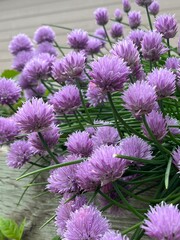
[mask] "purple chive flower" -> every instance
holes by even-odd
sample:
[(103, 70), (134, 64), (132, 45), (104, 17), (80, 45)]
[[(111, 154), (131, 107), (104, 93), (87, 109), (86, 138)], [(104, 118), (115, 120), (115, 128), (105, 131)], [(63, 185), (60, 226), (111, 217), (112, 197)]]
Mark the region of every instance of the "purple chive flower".
[(41, 54), (42, 53), (47, 53), (54, 56), (57, 56), (57, 52), (55, 48), (52, 44), (53, 43), (51, 43), (47, 41), (43, 42), (37, 46), (35, 53), (37, 55)]
[[(146, 143), (145, 141), (140, 138), (136, 136), (129, 136), (131, 137), (127, 137), (121, 140), (120, 145), (122, 155), (139, 158), (150, 160), (152, 159), (152, 151), (151, 146)], [(132, 162), (135, 164), (139, 165), (139, 163), (137, 162)]]
[(141, 43), (145, 34), (146, 33), (142, 30), (138, 29), (131, 31), (129, 35), (130, 40), (131, 39), (138, 49), (142, 48), (141, 47)]
[(175, 207), (171, 204), (167, 204), (163, 202), (161, 204), (157, 204), (154, 208), (150, 206), (150, 209), (146, 215), (147, 215), (147, 220), (145, 220), (143, 226), (142, 224), (142, 228), (145, 230), (145, 234), (149, 236), (151, 238), (158, 240), (166, 239), (171, 240), (176, 240), (180, 239), (180, 212), (177, 205)]
[[(166, 121), (163, 116), (162, 113), (158, 112), (154, 110), (146, 116), (146, 120), (148, 125), (151, 130), (151, 131), (157, 140), (160, 141), (166, 136), (167, 132), (167, 126)], [(145, 126), (143, 125), (142, 124), (142, 128), (145, 135), (150, 139), (151, 139), (147, 130)]]
[(91, 240), (100, 240), (101, 238), (108, 229), (109, 225), (106, 219), (102, 217), (101, 213), (93, 206), (89, 206), (85, 205), (71, 214), (71, 218), (67, 221), (66, 227), (67, 229), (64, 235), (65, 239), (72, 240), (78, 240), (82, 239)]
[(164, 38), (169, 39), (175, 37), (175, 36), (177, 32), (177, 22), (174, 15), (162, 14), (164, 15), (161, 15), (157, 17), (155, 22), (155, 26), (158, 32), (162, 34)]
[(85, 128), (86, 132), (88, 132), (90, 136), (94, 135), (97, 129), (97, 126), (107, 126), (112, 125), (112, 123), (107, 121), (99, 120), (94, 120), (94, 127), (87, 127)]
[(112, 54), (123, 59), (132, 70), (133, 70), (135, 66), (140, 64), (140, 58), (139, 53), (136, 46), (134, 44), (130, 39), (126, 40), (125, 40), (117, 42), (113, 47), (113, 49), (109, 52)]
[(166, 68), (171, 70), (176, 71), (180, 66), (180, 59), (176, 57), (171, 57), (167, 59), (165, 64)]
[(84, 131), (82, 132), (78, 131), (76, 132), (75, 132), (70, 135), (69, 136), (66, 143), (64, 144), (67, 146), (67, 150), (71, 153), (75, 154), (80, 155), (83, 157), (87, 157), (91, 155), (93, 148), (93, 144), (91, 139), (90, 138), (88, 133)]
[(53, 30), (48, 26), (42, 26), (38, 28), (34, 34), (34, 41), (38, 44), (43, 43), (41, 42), (46, 42), (46, 41), (51, 43), (53, 42), (55, 38), (55, 34)]
[(21, 51), (14, 57), (13, 61), (12, 68), (18, 71), (22, 71), (28, 61), (31, 60), (34, 54), (34, 52), (32, 51)]
[(154, 0), (135, 0), (136, 3), (140, 6), (147, 6), (145, 5), (149, 6), (153, 1)]
[(101, 185), (104, 185), (121, 177), (124, 173), (127, 167), (127, 162), (126, 160), (114, 157), (117, 154), (121, 154), (121, 151), (119, 147), (115, 147), (111, 145), (110, 146), (104, 145), (102, 145), (102, 146), (96, 149), (93, 153), (89, 159), (89, 161), (92, 166), (92, 172), (91, 170), (92, 177), (98, 181), (101, 181)]
[(119, 23), (114, 23), (111, 28), (110, 33), (111, 37), (116, 39), (117, 38), (124, 36), (123, 35), (123, 25)]
[(111, 92), (115, 91), (120, 90), (123, 88), (124, 83), (128, 80), (128, 76), (130, 72), (129, 69), (123, 61), (123, 60), (115, 56), (104, 56), (93, 62), (91, 66), (92, 66), (92, 70), (90, 74), (93, 79), (92, 82), (94, 83), (100, 88), (104, 91), (108, 91)]
[(164, 46), (162, 42), (162, 35), (160, 33), (153, 31), (148, 31), (150, 32), (146, 32), (142, 41), (142, 51), (143, 57), (147, 60), (153, 61), (157, 61), (159, 60), (161, 55), (167, 52), (168, 49), (164, 47)]
[(148, 74), (147, 79), (148, 83), (153, 87), (155, 88), (157, 95), (160, 98), (171, 96), (175, 91), (175, 79), (176, 77), (170, 70), (161, 68), (159, 69), (156, 68), (151, 72)]
[[(49, 148), (50, 149), (54, 148), (58, 142), (58, 140), (60, 136), (59, 132), (59, 128), (56, 125), (52, 124), (48, 129), (42, 132), (42, 135), (46, 143)], [(28, 135), (28, 140), (31, 145), (31, 148), (34, 154), (43, 154), (47, 151), (46, 150), (39, 137), (37, 133), (35, 132), (32, 133)]]
[(97, 54), (100, 50), (102, 46), (102, 43), (100, 39), (96, 38), (90, 37), (88, 40), (86, 48), (86, 52), (91, 55), (92, 54)]
[(106, 92), (104, 92), (101, 88), (97, 87), (94, 83), (90, 81), (88, 87), (86, 95), (89, 103), (90, 103), (90, 105), (95, 107), (101, 104), (102, 104), (107, 101), (107, 96)]
[(116, 232), (112, 231), (107, 231), (101, 239), (102, 240), (128, 240), (130, 239), (126, 236), (122, 236), (121, 233)]
[(68, 85), (61, 88), (61, 89), (52, 96), (51, 97), (49, 102), (52, 104), (56, 112), (61, 113), (69, 113), (74, 111), (80, 107), (81, 105), (81, 100), (79, 92), (79, 90), (76, 86), (72, 85)]
[(174, 164), (177, 168), (180, 173), (180, 147), (179, 147), (172, 152), (173, 162)]
[(32, 151), (29, 142), (28, 142), (24, 140), (20, 140), (16, 141), (10, 145), (10, 149), (7, 158), (7, 164), (9, 167), (16, 168), (21, 168), (25, 163), (29, 161), (32, 155)]
[(35, 81), (33, 80), (45, 80), (47, 79), (51, 72), (51, 70), (52, 64), (54, 60), (54, 56), (51, 56), (47, 53), (43, 53), (36, 56), (34, 56), (25, 66), (22, 73), (25, 77), (27, 82), (32, 83)]
[(93, 170), (92, 166), (89, 161), (85, 161), (78, 165), (76, 173), (77, 181), (77, 182), (79, 186), (82, 191), (88, 191), (86, 192), (94, 191), (96, 190), (99, 185), (100, 187), (100, 181), (93, 177), (92, 174), (92, 170)]
[(107, 37), (104, 29), (102, 27), (97, 29), (96, 30), (94, 34), (96, 35), (94, 36), (98, 36), (105, 39)]
[(11, 105), (17, 102), (21, 95), (21, 89), (12, 79), (0, 78), (0, 104), (5, 105), (7, 104)]
[(129, 0), (122, 0), (123, 8), (124, 12), (128, 13), (131, 9), (131, 6)]
[(23, 104), (23, 105), (17, 112), (15, 116), (15, 120), (21, 131), (27, 133), (35, 132), (39, 132), (45, 130), (50, 127), (50, 126), (53, 122), (55, 117), (53, 111), (53, 107), (50, 105), (46, 103), (45, 104), (41, 98), (39, 99), (34, 98), (31, 100), (29, 100)]
[(154, 88), (150, 86), (147, 82), (143, 81), (138, 81), (135, 83), (130, 85), (129, 87), (124, 93), (122, 98), (125, 103), (125, 108), (132, 112), (132, 114), (136, 117), (140, 117), (141, 115), (150, 113), (155, 106), (156, 101), (157, 97)]
[(102, 145), (116, 145), (120, 140), (119, 134), (116, 128), (109, 126), (101, 126), (103, 127), (98, 127), (95, 134), (92, 136), (92, 140), (93, 142), (94, 148), (100, 147)]
[(139, 27), (141, 23), (141, 13), (136, 11), (131, 11), (131, 13), (130, 11), (128, 15), (129, 25), (131, 29), (135, 29)]
[(148, 9), (150, 13), (151, 14), (155, 16), (159, 13), (160, 7), (159, 3), (157, 1), (153, 1), (149, 6)]
[(0, 144), (8, 143), (9, 141), (13, 141), (15, 138), (19, 133), (19, 129), (16, 123), (13, 118), (8, 118), (0, 117)]
[[(166, 116), (165, 119), (169, 130), (171, 134), (176, 135), (180, 134), (180, 132), (179, 123), (177, 119), (173, 118), (169, 117), (171, 116)], [(174, 127), (171, 127), (172, 126)]]
[(56, 224), (57, 230), (57, 234), (61, 236), (63, 236), (63, 235), (66, 230), (66, 226), (67, 222), (70, 218), (71, 213), (74, 212), (87, 203), (87, 199), (83, 196), (76, 196), (75, 199), (72, 200), (66, 203), (67, 199), (63, 197), (60, 201), (59, 205), (56, 211), (55, 226)]
[(72, 32), (68, 34), (67, 39), (68, 37), (68, 42), (67, 42), (70, 47), (74, 49), (81, 50), (85, 49), (87, 45), (88, 39), (88, 33), (85, 31), (81, 29), (75, 29), (73, 30), (72, 31)]
[(114, 13), (115, 20), (119, 22), (121, 22), (123, 18), (123, 17), (122, 13), (120, 9), (116, 9)]
[(39, 84), (38, 86), (32, 87), (28, 89), (28, 88), (24, 90), (24, 95), (27, 100), (32, 99), (34, 97), (35, 97), (39, 98), (43, 96), (46, 90), (46, 89), (43, 84)]
[(109, 20), (108, 12), (106, 8), (97, 8), (94, 12), (94, 14), (96, 21), (98, 25), (103, 26), (107, 24)]
[(53, 65), (52, 70), (52, 74), (55, 79), (60, 83), (65, 81), (66, 80), (74, 78), (79, 78), (81, 75), (85, 67), (85, 57), (83, 53), (79, 52), (70, 52), (70, 53), (60, 60), (56, 60)]
[[(47, 188), (50, 192), (62, 194), (67, 193), (75, 193), (79, 192), (79, 188), (77, 183), (76, 172), (78, 164), (74, 164), (72, 165), (66, 166), (59, 168), (56, 169), (52, 171), (48, 179), (47, 178), (48, 182)], [(71, 162), (80, 159), (80, 156), (76, 155), (69, 155), (64, 159), (63, 163), (66, 162)]]
[(27, 89), (35, 87), (36, 87), (41, 83), (36, 79), (30, 79), (32, 78), (28, 79), (27, 76), (27, 74), (26, 76), (23, 72), (19, 75), (18, 80), (18, 82), (19, 86), (23, 89)]
[(27, 35), (23, 34), (22, 35), (21, 33), (17, 35), (13, 37), (13, 38), (9, 45), (9, 49), (10, 53), (16, 56), (19, 52), (24, 51), (31, 51), (33, 50), (33, 46), (31, 41), (29, 37)]

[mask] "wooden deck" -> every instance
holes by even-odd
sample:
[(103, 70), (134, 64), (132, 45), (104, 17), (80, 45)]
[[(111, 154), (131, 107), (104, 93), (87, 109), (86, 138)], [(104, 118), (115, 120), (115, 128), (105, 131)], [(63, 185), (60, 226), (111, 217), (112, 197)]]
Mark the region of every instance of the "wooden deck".
[[(121, 8), (121, 0), (30, 0), (0, 0), (0, 7), (1, 11), (0, 18), (0, 72), (11, 67), (11, 62), (12, 58), (8, 51), (8, 46), (9, 42), (13, 36), (19, 33), (25, 33), (32, 37), (35, 30), (42, 24), (54, 24), (76, 28), (82, 28), (92, 33), (95, 30), (96, 26), (93, 16), (93, 11), (98, 7), (107, 7), (111, 16), (116, 8)], [(5, 163), (6, 148), (0, 148), (0, 215), (14, 218), (16, 220), (22, 220), (25, 216), (27, 220), (25, 240), (50, 240), (55, 234), (55, 229), (52, 223), (41, 230), (38, 229), (46, 220), (54, 214), (54, 210), (58, 204), (58, 200), (53, 198), (53, 201), (50, 195), (38, 198), (34, 198), (40, 191), (40, 187), (31, 187), (18, 207), (17, 206), (17, 202), (23, 191), (23, 186), (29, 183), (30, 178), (17, 182), (15, 179), (25, 170), (12, 170), (7, 167)], [(179, 24), (180, 22), (180, 2), (177, 0), (158, 0), (161, 4), (161, 12), (175, 13)], [(131, 226), (135, 220), (127, 215), (121, 217), (121, 220), (113, 219), (113, 226), (123, 229), (126, 226)], [(56, 39), (60, 45), (65, 46), (66, 42), (67, 31), (60, 29), (55, 29), (57, 35)], [(145, 13), (145, 11), (141, 8), (143, 14), (143, 18), (146, 24), (147, 23)], [(134, 4), (134, 0), (132, 4), (134, 9), (141, 9)], [(175, 38), (172, 43), (177, 44), (177, 38)], [(127, 21), (127, 17), (125, 16), (123, 21)]]

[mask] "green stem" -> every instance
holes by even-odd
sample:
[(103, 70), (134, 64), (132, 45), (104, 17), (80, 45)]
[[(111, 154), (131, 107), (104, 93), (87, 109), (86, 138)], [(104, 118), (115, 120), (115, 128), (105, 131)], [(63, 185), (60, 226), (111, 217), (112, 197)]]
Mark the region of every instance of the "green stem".
[(152, 71), (152, 61), (151, 60), (149, 61), (150, 71)]
[(111, 47), (112, 47), (112, 44), (106, 29), (105, 25), (103, 25), (103, 28), (105, 32), (106, 36)]
[(111, 94), (109, 92), (107, 93), (108, 99), (112, 109), (115, 122), (117, 128), (120, 138), (123, 138), (123, 134), (120, 129), (117, 119), (115, 108), (112, 100)]
[(169, 185), (170, 169), (171, 170), (172, 159), (171, 156), (168, 162), (165, 174), (165, 188), (168, 189)]
[(50, 93), (53, 94), (53, 93), (50, 87), (46, 84), (44, 80), (41, 80), (43, 84)]
[(170, 42), (169, 38), (167, 39), (168, 53), (168, 57), (171, 57), (171, 53)]
[(148, 19), (149, 25), (152, 32), (153, 28), (150, 16), (148, 8), (148, 5), (145, 6)]
[(144, 223), (142, 222), (140, 222), (138, 223), (123, 231), (122, 232), (123, 235), (128, 233), (136, 229)]
[(54, 41), (55, 45), (59, 50), (64, 57), (65, 55), (61, 48), (55, 40)]
[(16, 113), (16, 111), (12, 105), (8, 104), (7, 104), (11, 110), (15, 113)]
[(54, 161), (54, 162), (58, 164), (59, 162), (55, 156), (54, 155), (49, 148), (49, 147), (45, 141), (43, 136), (41, 132), (38, 132), (38, 135), (44, 147), (50, 156), (51, 156)]
[(67, 124), (68, 124), (69, 127), (71, 127), (71, 125), (65, 113), (63, 114)]
[(74, 110), (74, 114), (77, 121), (78, 122), (81, 129), (84, 130), (84, 127), (81, 123), (75, 111)]

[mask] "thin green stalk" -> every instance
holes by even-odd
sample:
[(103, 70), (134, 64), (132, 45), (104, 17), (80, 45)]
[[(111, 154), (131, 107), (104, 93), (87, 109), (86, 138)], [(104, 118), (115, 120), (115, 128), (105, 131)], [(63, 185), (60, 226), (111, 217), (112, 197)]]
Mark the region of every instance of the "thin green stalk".
[(11, 110), (15, 113), (16, 113), (16, 111), (12, 105), (7, 103), (7, 104)]
[(68, 119), (68, 118), (65, 113), (63, 114), (67, 124), (68, 124), (69, 127), (71, 127), (71, 125)]
[(138, 223), (137, 223), (129, 228), (123, 231), (122, 232), (123, 235), (128, 233), (136, 229), (143, 224), (143, 221), (142, 221)]
[(170, 39), (168, 37), (167, 41), (168, 51), (168, 57), (171, 57), (171, 52), (170, 43)]
[(32, 165), (37, 166), (43, 168), (48, 166), (44, 166), (30, 161), (28, 163)]
[(159, 149), (163, 154), (167, 154), (170, 155), (171, 153), (170, 151), (160, 144), (152, 132), (146, 120), (146, 118), (144, 114), (142, 117), (144, 125), (145, 125), (145, 129), (146, 128), (149, 135)]
[(96, 190), (92, 195), (90, 199), (89, 199), (87, 204), (90, 205), (93, 201), (98, 193), (99, 189), (98, 187)]
[(56, 215), (57, 214), (54, 215), (45, 222), (39, 229), (41, 230), (43, 228), (53, 220), (55, 219)]
[(61, 48), (55, 40), (54, 41), (55, 45), (59, 50), (64, 57), (65, 55)]
[(52, 165), (44, 168), (39, 169), (29, 173), (22, 175), (16, 179), (18, 181), (19, 180), (35, 174), (37, 173), (41, 173), (42, 172), (47, 171), (58, 168), (67, 166), (80, 163), (83, 161), (84, 161), (84, 159), (80, 159), (75, 161), (70, 162), (66, 162), (59, 164)]
[(105, 32), (106, 36), (111, 47), (112, 47), (112, 44), (106, 29), (105, 25), (103, 25), (103, 28)]
[(165, 188), (168, 189), (169, 185), (170, 169), (171, 170), (172, 159), (171, 156), (168, 162), (165, 174)]
[(77, 121), (81, 129), (84, 130), (84, 127), (81, 123), (75, 111), (74, 110), (74, 114)]
[(52, 92), (51, 88), (49, 88), (49, 87), (45, 82), (44, 80), (41, 80), (43, 84), (50, 93), (53, 94), (53, 90)]
[(153, 28), (150, 16), (148, 8), (148, 7), (147, 3), (146, 6), (145, 6), (148, 19), (149, 25), (151, 30), (153, 30)]
[(38, 132), (38, 135), (44, 147), (50, 156), (51, 156), (55, 163), (59, 163), (59, 162), (55, 156), (51, 151), (49, 147), (45, 141), (43, 136), (41, 132)]
[(85, 103), (83, 95), (81, 89), (80, 84), (78, 79), (76, 82), (79, 90), (80, 96), (82, 103), (84, 109), (88, 118), (90, 123), (93, 124), (93, 122), (90, 115)]

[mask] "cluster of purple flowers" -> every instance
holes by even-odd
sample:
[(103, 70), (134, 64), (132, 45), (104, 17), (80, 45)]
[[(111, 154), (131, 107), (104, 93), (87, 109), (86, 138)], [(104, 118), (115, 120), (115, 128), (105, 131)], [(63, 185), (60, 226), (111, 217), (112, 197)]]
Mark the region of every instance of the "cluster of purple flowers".
[[(55, 169), (49, 172), (48, 182), (46, 189), (62, 198), (57, 209), (55, 222), (58, 236), (68, 240), (77, 240), (81, 239), (92, 240), (129, 240), (128, 237), (112, 230), (106, 218), (102, 216), (101, 211), (108, 210), (112, 214), (120, 214), (124, 212), (122, 208), (129, 210), (142, 220), (144, 217), (139, 209), (131, 205), (130, 197), (144, 200), (138, 197), (138, 183), (149, 182), (151, 171), (159, 186), (155, 202), (164, 197), (169, 201), (177, 203), (176, 190), (172, 187), (179, 182), (176, 172), (180, 173), (180, 149), (178, 145), (180, 132), (179, 121), (179, 106), (180, 72), (180, 59), (173, 54), (169, 42), (177, 34), (177, 22), (174, 15), (166, 14), (157, 16), (159, 12), (159, 2), (151, 0), (135, 0), (136, 4), (146, 9), (150, 21), (152, 16), (156, 16), (154, 25), (150, 24), (151, 30), (143, 30), (141, 23), (141, 12), (133, 11), (129, 0), (122, 0), (123, 10), (128, 16), (123, 16), (121, 9), (116, 9), (114, 13), (114, 22), (108, 32), (110, 16), (106, 8), (99, 8), (94, 11), (95, 22), (100, 26), (92, 36), (82, 29), (73, 29), (67, 36), (67, 45), (73, 50), (65, 55), (55, 39), (55, 32), (48, 26), (42, 26), (35, 31), (33, 40), (34, 45), (29, 37), (24, 34), (20, 34), (14, 37), (8, 46), (13, 58), (13, 68), (20, 72), (17, 79), (0, 78), (0, 102), (4, 116), (6, 116), (7, 105), (15, 112), (12, 117), (0, 117), (0, 144), (10, 144), (7, 163), (11, 168), (20, 168), (26, 163), (32, 164), (33, 158), (38, 156)], [(148, 211), (142, 225), (138, 225), (135, 235), (143, 231), (149, 237), (159, 240), (165, 239), (172, 240), (180, 240), (180, 213), (177, 206), (162, 202), (153, 207)], [(130, 28), (130, 33), (125, 38), (123, 20), (126, 17)], [(175, 193), (171, 195), (171, 189), (166, 190), (168, 183)], [(26, 100), (21, 106), (21, 96), (25, 96)], [(55, 44), (63, 56), (59, 58)], [(180, 55), (180, 39), (179, 41), (178, 51)], [(54, 165), (51, 160), (62, 165)], [(161, 160), (156, 165), (156, 158)], [(87, 200), (92, 193), (92, 199)], [(100, 206), (96, 207), (96, 200)], [(161, 185), (165, 182), (165, 188)]]

